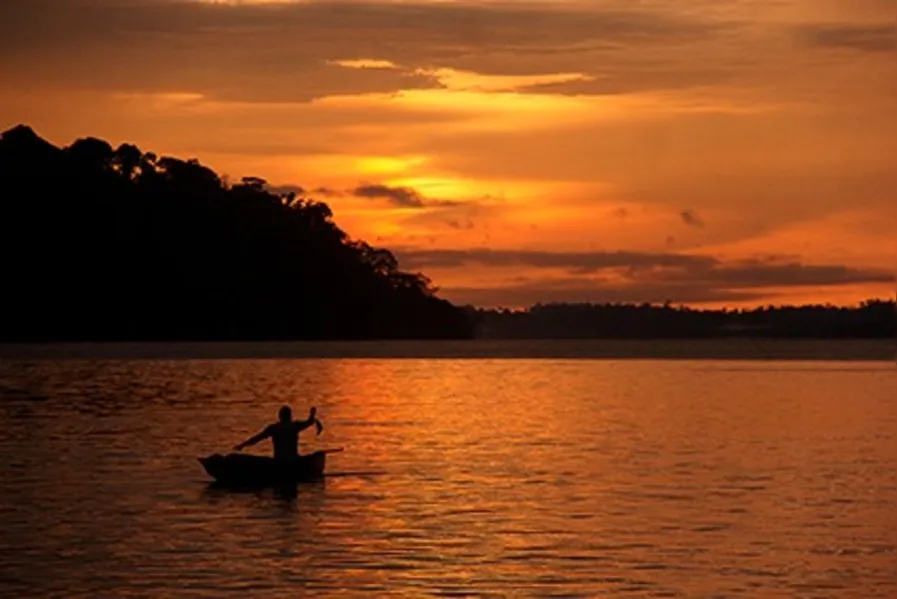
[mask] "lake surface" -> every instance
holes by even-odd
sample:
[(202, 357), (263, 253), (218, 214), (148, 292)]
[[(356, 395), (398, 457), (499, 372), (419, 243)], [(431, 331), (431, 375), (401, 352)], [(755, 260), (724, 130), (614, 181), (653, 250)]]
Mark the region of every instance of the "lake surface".
[[(396, 358), (162, 359), (155, 345), (153, 359), (134, 359), (134, 354), (77, 359), (3, 359), (0, 368), (0, 597), (476, 596), (487, 597), (897, 597), (897, 369), (893, 360), (701, 360), (528, 358), (400, 359)], [(302, 448), (345, 447), (329, 457), (326, 481), (299, 486), (295, 494), (271, 491), (236, 493), (212, 488), (196, 457), (226, 450), (270, 422), (282, 403), (290, 403), (300, 418), (315, 404), (326, 428), (321, 436), (303, 432)], [(270, 446), (262, 444), (248, 451), (266, 454)], [(44, 348), (43, 358), (66, 352)]]

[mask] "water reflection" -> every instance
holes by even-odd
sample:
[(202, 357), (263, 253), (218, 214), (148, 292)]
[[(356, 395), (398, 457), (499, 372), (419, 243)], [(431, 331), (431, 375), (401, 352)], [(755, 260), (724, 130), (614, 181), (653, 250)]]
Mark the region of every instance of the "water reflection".
[(277, 505), (288, 507), (293, 511), (299, 511), (300, 499), (304, 501), (302, 505), (319, 507), (324, 495), (326, 484), (325, 479), (295, 484), (287, 484), (268, 486), (235, 486), (214, 481), (203, 487), (202, 498), (211, 505), (231, 505), (235, 498), (251, 498), (257, 501), (270, 501), (272, 505)]
[[(897, 594), (897, 435), (894, 368), (822, 363), (792, 365), (756, 363), (743, 373), (730, 363), (551, 360), (311, 360), (0, 363), (0, 475), (5, 483), (0, 498), (0, 594), (15, 596), (219, 596), (233, 594), (374, 596), (450, 594), (550, 596), (887, 596)], [(212, 485), (195, 458), (225, 450), (286, 403), (301, 413), (316, 404), (327, 429), (321, 437), (302, 437), (302, 453), (341, 445), (346, 451), (329, 456), (325, 480), (285, 489), (232, 490)]]

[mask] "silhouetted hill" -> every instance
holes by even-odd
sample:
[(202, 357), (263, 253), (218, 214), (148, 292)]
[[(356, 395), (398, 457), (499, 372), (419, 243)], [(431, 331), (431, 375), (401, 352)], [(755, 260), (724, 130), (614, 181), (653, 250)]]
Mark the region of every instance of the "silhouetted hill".
[(227, 185), (212, 171), (193, 160), (157, 156), (127, 144), (114, 148), (104, 141), (86, 137), (61, 150), (37, 136), (29, 127), (19, 126), (0, 136), (0, 247), (4, 260), (0, 340), (125, 340), (389, 338), (463, 338), (473, 334), (466, 312), (437, 297), (426, 276), (401, 271), (391, 253), (348, 238), (334, 223), (328, 205), (291, 195), (270, 193), (261, 179), (245, 178), (239, 185)]
[(732, 336), (778, 338), (894, 338), (897, 307), (894, 301), (870, 300), (855, 308), (821, 305), (762, 307), (750, 310), (701, 310), (682, 307), (643, 305), (550, 304), (534, 306), (525, 311), (491, 310), (473, 310), (482, 337), (493, 338), (713, 338)]

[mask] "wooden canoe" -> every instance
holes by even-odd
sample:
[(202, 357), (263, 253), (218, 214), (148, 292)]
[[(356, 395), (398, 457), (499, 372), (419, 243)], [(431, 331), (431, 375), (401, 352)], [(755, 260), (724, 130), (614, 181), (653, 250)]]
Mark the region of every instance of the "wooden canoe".
[(327, 454), (339, 450), (322, 450), (298, 457), (297, 459), (285, 462), (270, 457), (239, 453), (232, 453), (227, 455), (215, 454), (198, 459), (207, 473), (219, 483), (230, 486), (270, 486), (296, 483), (323, 479)]

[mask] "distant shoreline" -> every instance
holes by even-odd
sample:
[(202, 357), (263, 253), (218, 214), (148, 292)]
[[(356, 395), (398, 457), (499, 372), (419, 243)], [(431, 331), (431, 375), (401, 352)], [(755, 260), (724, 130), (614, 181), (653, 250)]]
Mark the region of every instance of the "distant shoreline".
[(186, 342), (0, 343), (0, 360), (189, 360), (256, 359), (600, 359), (623, 360), (697, 360), (856, 361), (897, 362), (897, 339), (798, 339), (726, 338), (722, 339), (654, 339), (614, 340), (601, 339), (553, 340), (520, 339), (336, 341), (208, 342)]

